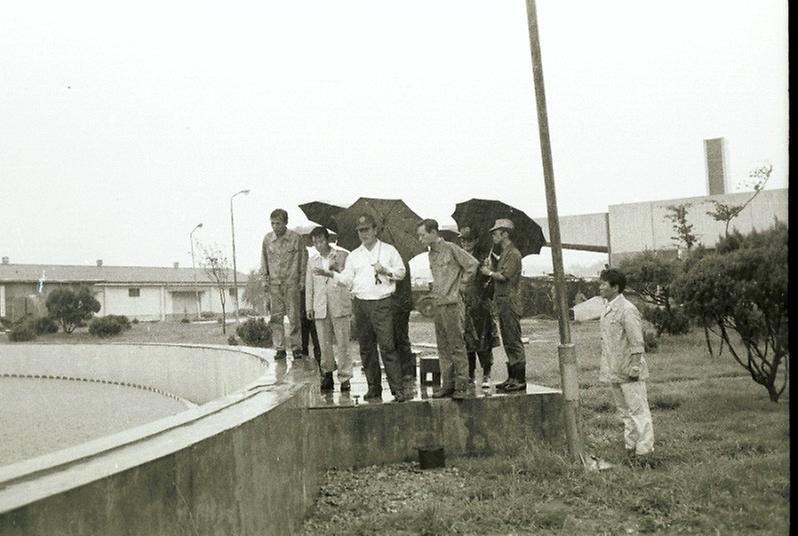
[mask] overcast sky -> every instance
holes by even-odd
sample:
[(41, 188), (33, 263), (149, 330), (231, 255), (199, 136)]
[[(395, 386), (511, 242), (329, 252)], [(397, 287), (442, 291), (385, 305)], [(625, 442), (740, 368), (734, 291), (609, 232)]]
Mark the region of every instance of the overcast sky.
[[(296, 205), (319, 198), (347, 205), (360, 196), (402, 198), (419, 214), (449, 224), (455, 203), (474, 197), (499, 198), (536, 217), (546, 214), (524, 0), (289, 1), (49, 2), (3, 2), (0, 17), (0, 253), (18, 263), (91, 264), (100, 257), (108, 265), (191, 265), (189, 233), (201, 221), (197, 239), (230, 250), (229, 196), (246, 187), (253, 193), (235, 199), (238, 267), (244, 271), (258, 266), (260, 243), (272, 208), (286, 207), (292, 224), (308, 224)], [(788, 186), (787, 3), (782, 1), (697, 0), (672, 2), (537, 0), (559, 209), (562, 215), (604, 212), (610, 204), (705, 195), (704, 138), (725, 136), (732, 187), (764, 160), (775, 165), (769, 188)], [(596, 261), (600, 254), (566, 254), (566, 263)]]

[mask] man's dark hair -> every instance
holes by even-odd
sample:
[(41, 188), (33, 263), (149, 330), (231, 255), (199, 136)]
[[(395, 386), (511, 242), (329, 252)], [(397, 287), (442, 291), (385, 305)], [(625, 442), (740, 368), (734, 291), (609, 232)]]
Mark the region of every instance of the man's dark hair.
[(310, 233), (310, 237), (313, 238), (322, 236), (329, 241), (329, 233), (326, 228), (321, 226), (316, 226), (318, 227), (313, 228)]
[(624, 291), (627, 282), (625, 274), (619, 270), (612, 268), (603, 270), (600, 274), (600, 279), (607, 282), (611, 286), (617, 286), (620, 294)]
[(427, 218), (421, 221), (417, 224), (417, 228), (423, 226), (428, 234), (433, 231), (438, 232), (439, 228), (437, 220)]
[(274, 210), (273, 210), (270, 215), (270, 219), (281, 219), (284, 223), (288, 223), (288, 215), (286, 210), (279, 208)]

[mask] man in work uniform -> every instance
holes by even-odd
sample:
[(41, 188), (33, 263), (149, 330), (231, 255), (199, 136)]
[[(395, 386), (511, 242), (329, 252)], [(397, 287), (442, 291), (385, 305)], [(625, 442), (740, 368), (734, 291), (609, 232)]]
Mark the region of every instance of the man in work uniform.
[[(300, 339), (301, 312), (300, 297), (304, 289), (306, 268), (308, 255), (301, 236), (297, 233), (287, 229), (288, 215), (284, 209), (275, 209), (270, 216), (272, 231), (265, 235), (262, 246), (262, 270), (271, 301), (271, 313), (270, 322), (275, 350), (275, 359), (286, 359), (286, 346), (290, 346), (294, 360), (303, 358)], [(283, 320), (284, 315), (288, 317), (290, 329), (288, 336), (285, 335)]]
[(402, 381), (402, 371), (400, 357), (395, 344), (393, 312), (393, 295), (396, 289), (396, 283), (405, 277), (404, 262), (395, 247), (378, 239), (376, 221), (370, 214), (363, 214), (358, 218), (355, 226), (362, 244), (350, 253), (342, 271), (337, 272), (333, 269), (314, 268), (312, 274), (332, 278), (338, 283), (347, 286), (352, 292), (361, 358), (369, 387), (364, 399), (369, 400), (381, 399), (382, 393), (381, 373), (379, 359), (381, 355), (389, 386), (397, 403), (408, 400)]
[[(465, 339), (468, 361), (469, 380), (472, 384), (475, 379), (476, 362), (478, 358), (482, 371), (482, 389), (491, 389), (491, 372), (493, 361), (492, 349), (501, 345), (496, 325), (494, 309), (492, 301), (494, 284), (490, 278), (478, 271), (464, 293), (466, 313), (465, 320)], [(490, 267), (490, 255), (480, 253), (477, 248), (479, 236), (477, 229), (472, 224), (465, 224), (460, 229), (460, 244), (463, 249), (474, 257), (480, 262)]]
[(465, 310), (461, 292), (471, 281), (478, 269), (479, 262), (460, 247), (441, 238), (438, 233), (438, 223), (431, 219), (424, 219), (417, 227), (419, 239), (425, 246), (429, 247), (429, 262), (433, 278), (432, 291), (434, 305), (435, 328), (441, 375), (441, 388), (433, 392), (433, 398), (440, 398), (450, 396), (454, 399), (464, 399), (470, 396), (467, 366), (467, 358), (464, 337)]
[(520, 318), (522, 313), (521, 283), (522, 255), (512, 242), (513, 222), (508, 219), (498, 219), (490, 230), (494, 244), (501, 244), (502, 250), (495, 271), (486, 265), (481, 268), (482, 274), (492, 279), (495, 284), (494, 296), (500, 327), (501, 338), (507, 357), (508, 379), (495, 387), (499, 390), (509, 392), (525, 391), (526, 387), (525, 352), (521, 338)]
[(601, 340), (601, 354), (599, 380), (612, 385), (612, 390), (619, 416), (624, 425), (624, 440), (627, 456), (642, 461), (653, 451), (654, 435), (651, 415), (647, 398), (646, 379), (649, 375), (648, 369), (644, 355), (644, 341), (640, 314), (636, 306), (627, 300), (623, 294), (626, 283), (626, 276), (618, 269), (606, 269), (600, 273), (600, 294), (607, 302), (606, 309), (600, 320)]

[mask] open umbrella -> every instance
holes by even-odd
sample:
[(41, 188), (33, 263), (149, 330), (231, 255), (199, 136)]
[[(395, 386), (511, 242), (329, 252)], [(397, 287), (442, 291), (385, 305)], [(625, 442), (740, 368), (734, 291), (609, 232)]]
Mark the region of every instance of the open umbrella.
[(546, 243), (541, 227), (522, 211), (497, 200), (471, 199), (464, 202), (458, 203), (452, 217), (457, 223), (459, 228), (469, 225), (475, 227), (479, 233), (479, 247), (481, 251), (490, 251), (492, 244), (491, 238), (488, 231), (494, 224), (497, 219), (503, 218), (510, 219), (516, 228), (512, 240), (523, 256), (531, 254), (539, 254), (540, 250)]
[(359, 216), (366, 214), (372, 215), (377, 223), (378, 236), (381, 240), (394, 246), (405, 262), (427, 250), (418, 239), (416, 231), (421, 218), (406, 205), (403, 200), (397, 199), (359, 198), (353, 205), (335, 215), (334, 219), (337, 225), (335, 229), (338, 234), (338, 245), (351, 251), (358, 247), (360, 243), (356, 229), (356, 222)]
[(311, 221), (330, 230), (337, 232), (336, 223), (334, 216), (346, 208), (320, 201), (313, 201), (298, 205), (310, 222)]

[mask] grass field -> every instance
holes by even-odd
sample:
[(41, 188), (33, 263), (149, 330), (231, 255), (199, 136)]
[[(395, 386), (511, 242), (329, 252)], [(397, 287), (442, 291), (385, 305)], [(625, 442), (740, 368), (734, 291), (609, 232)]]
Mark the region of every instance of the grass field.
[[(659, 352), (647, 355), (650, 365), (649, 395), (657, 442), (651, 469), (624, 466), (621, 432), (608, 389), (597, 382), (598, 328), (596, 323), (574, 324), (573, 335), (579, 357), (582, 404), (581, 421), (586, 451), (618, 465), (610, 471), (587, 472), (570, 464), (561, 453), (536, 444), (522, 445), (514, 456), (450, 459), (446, 470), (420, 471), (416, 463), (329, 472), (313, 515), (304, 525), (304, 534), (429, 534), (628, 534), (645, 533), (742, 534), (787, 534), (789, 530), (790, 467), (789, 446), (789, 393), (777, 404), (770, 403), (765, 389), (754, 383), (727, 353), (714, 361), (706, 355), (701, 332), (661, 339)], [(558, 386), (556, 322), (524, 320), (524, 331), (533, 341), (528, 347), (528, 378), (550, 386)], [(416, 333), (423, 333), (428, 326), (415, 326)]]

